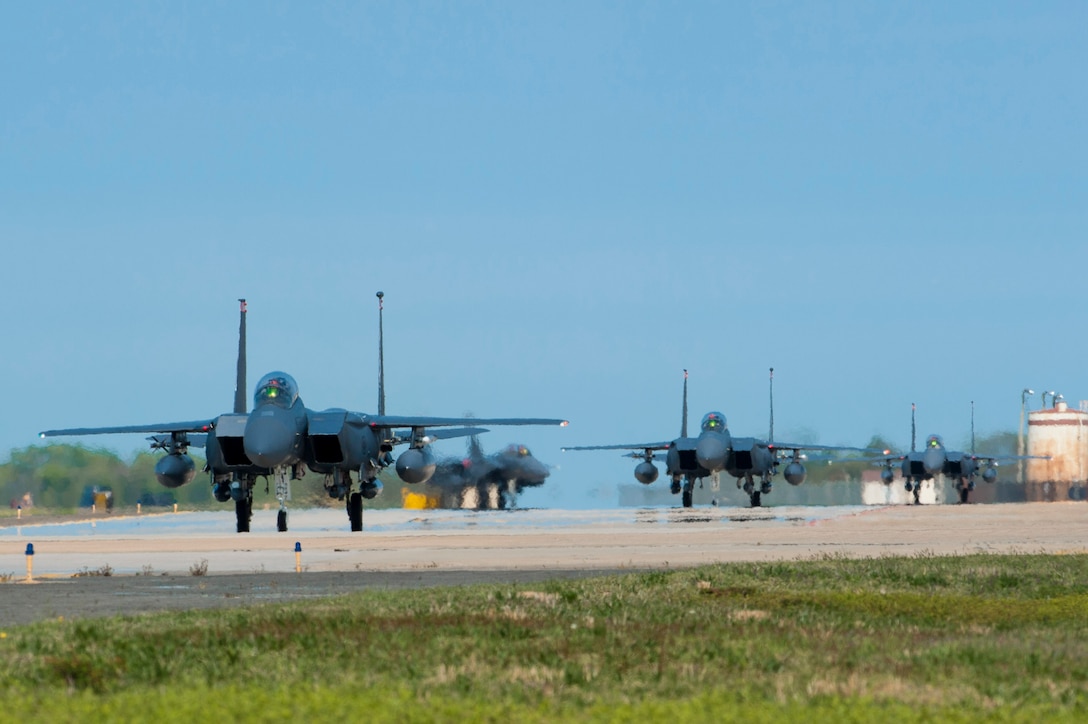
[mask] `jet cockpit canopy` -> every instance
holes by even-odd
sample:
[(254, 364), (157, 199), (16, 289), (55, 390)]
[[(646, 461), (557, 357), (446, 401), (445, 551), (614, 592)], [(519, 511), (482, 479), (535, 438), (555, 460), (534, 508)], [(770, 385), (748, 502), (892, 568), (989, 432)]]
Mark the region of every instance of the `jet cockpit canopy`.
[(928, 436), (926, 444), (926, 449), (933, 448), (944, 448), (943, 441), (940, 436), (935, 434)]
[(289, 374), (277, 371), (266, 374), (257, 384), (253, 405), (257, 406), (267, 403), (271, 403), (288, 408), (292, 406), (298, 397), (298, 388), (296, 382)]
[(705, 432), (721, 432), (727, 430), (727, 424), (725, 416), (719, 412), (709, 412), (703, 418), (701, 424), (701, 430)]

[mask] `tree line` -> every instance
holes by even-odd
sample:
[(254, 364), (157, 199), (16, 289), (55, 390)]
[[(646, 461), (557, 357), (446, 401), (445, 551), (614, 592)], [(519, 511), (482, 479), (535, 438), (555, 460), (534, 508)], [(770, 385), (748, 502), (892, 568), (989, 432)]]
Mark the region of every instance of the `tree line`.
[[(148, 506), (180, 504), (199, 507), (220, 505), (212, 497), (209, 477), (200, 473), (192, 483), (173, 490), (162, 487), (155, 478), (154, 465), (162, 453), (140, 452), (128, 460), (105, 448), (93, 448), (78, 444), (51, 444), (11, 450), (9, 460), (0, 465), (0, 494), (12, 507), (29, 500), (36, 506), (51, 508), (75, 508), (88, 503), (88, 491), (96, 489), (112, 491), (114, 507), (133, 507), (138, 503)], [(860, 479), (863, 471), (874, 469), (873, 463), (863, 462), (838, 462), (834, 465), (822, 465), (814, 455), (808, 466), (808, 483), (837, 482)], [(293, 504), (297, 506), (341, 506), (342, 502), (330, 499), (325, 495), (320, 476), (310, 475), (292, 485)], [(1016, 455), (1017, 437), (1016, 432), (999, 432), (977, 438), (975, 449), (980, 455)], [(372, 508), (401, 507), (403, 483), (389, 469), (380, 476), (386, 488), (383, 494), (366, 504)], [(255, 502), (274, 502), (274, 495), (259, 484), (255, 490)], [(876, 434), (865, 446), (874, 449), (893, 449), (886, 439)], [(946, 439), (946, 446), (970, 452), (970, 439), (957, 446)], [(206, 462), (197, 455), (192, 455), (199, 472)], [(1015, 470), (1014, 465), (998, 468), (1002, 474)]]

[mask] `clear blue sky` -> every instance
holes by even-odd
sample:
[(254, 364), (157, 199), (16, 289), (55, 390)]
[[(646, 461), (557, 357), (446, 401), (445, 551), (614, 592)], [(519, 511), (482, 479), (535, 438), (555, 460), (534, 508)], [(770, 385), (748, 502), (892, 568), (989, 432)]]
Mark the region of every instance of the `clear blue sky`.
[[(875, 432), (909, 445), (909, 404), (919, 405), (919, 433), (938, 432), (954, 445), (967, 439), (971, 399), (980, 433), (1016, 429), (1023, 387), (1058, 390), (1073, 404), (1087, 397), (1084, 272), (1088, 265), (1088, 53), (1085, 3), (576, 3), (50, 3), (7, 5), (0, 14), (0, 203), (5, 399), (0, 452), (33, 444), (40, 428), (194, 419), (230, 410), (238, 296), (250, 299), (250, 382), (275, 367), (294, 374), (307, 405), (373, 411), (377, 390), (375, 290), (385, 290), (389, 413), (563, 416), (573, 421), (566, 430), (496, 430), (484, 442), (490, 449), (521, 439), (542, 459), (562, 465), (535, 503), (583, 504), (586, 489), (631, 482), (633, 465), (609, 453), (560, 454), (559, 445), (668, 439), (679, 432), (681, 369), (690, 368), (692, 424), (709, 408), (725, 411), (735, 435), (763, 435), (767, 429), (767, 367), (776, 367), (776, 436), (861, 445)], [(140, 439), (94, 439), (128, 455)]]

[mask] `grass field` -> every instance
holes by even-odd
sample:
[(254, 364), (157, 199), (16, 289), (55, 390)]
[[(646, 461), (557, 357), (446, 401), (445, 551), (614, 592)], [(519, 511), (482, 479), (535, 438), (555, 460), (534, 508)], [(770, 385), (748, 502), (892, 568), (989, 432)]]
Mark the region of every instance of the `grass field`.
[(815, 560), (785, 563), (736, 564), (517, 587), (491, 586), (363, 593), (305, 604), (79, 621), (52, 621), (0, 632), (0, 691), (7, 720), (85, 721), (89, 719), (177, 721), (205, 720), (544, 721), (560, 719), (621, 721), (792, 720), (815, 717), (834, 721), (1088, 720), (1088, 555), (1018, 555)]

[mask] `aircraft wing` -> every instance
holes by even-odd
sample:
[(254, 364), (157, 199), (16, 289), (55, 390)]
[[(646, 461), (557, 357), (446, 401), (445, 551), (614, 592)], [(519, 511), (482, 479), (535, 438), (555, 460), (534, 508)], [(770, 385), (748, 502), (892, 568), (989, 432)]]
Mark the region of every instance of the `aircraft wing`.
[(638, 444), (624, 444), (610, 445), (562, 447), (560, 451), (610, 450), (667, 450), (671, 444), (672, 441)]
[[(428, 433), (428, 437), (435, 440), (448, 439), (477, 435), (489, 432), (488, 428), (468, 427), (466, 428), (449, 428), (433, 431)], [(411, 439), (411, 431), (396, 431), (395, 436)]]
[(830, 452), (835, 451), (858, 452), (879, 455), (886, 455), (887, 451), (879, 449), (853, 447), (847, 446), (829, 446), (809, 444), (800, 444), (781, 442), (775, 442), (771, 443), (766, 443), (766, 448), (773, 449), (797, 451), (819, 451)]
[(364, 424), (381, 427), (409, 427), (413, 428), (430, 427), (446, 427), (488, 425), (504, 426), (545, 425), (565, 426), (569, 424), (568, 420), (545, 418), (460, 418), (426, 417), (379, 415), (368, 415), (356, 412)]
[(887, 455), (864, 458), (857, 458), (853, 459), (847, 458), (841, 458), (835, 460), (845, 462), (889, 463), (898, 462), (905, 459), (909, 456), (905, 454), (889, 454)]
[(1010, 455), (996, 456), (974, 455), (969, 455), (974, 460), (987, 462), (994, 465), (1004, 462), (1010, 462), (1014, 461), (1035, 459), (1040, 460), (1048, 460), (1053, 459), (1049, 456), (1032, 456), (1026, 455), (1022, 456)]
[(124, 426), (84, 428), (74, 428), (47, 430), (39, 433), (39, 437), (77, 436), (103, 434), (148, 433), (162, 433), (185, 432), (203, 433), (212, 430), (215, 420), (199, 420), (193, 421)]

